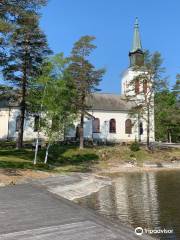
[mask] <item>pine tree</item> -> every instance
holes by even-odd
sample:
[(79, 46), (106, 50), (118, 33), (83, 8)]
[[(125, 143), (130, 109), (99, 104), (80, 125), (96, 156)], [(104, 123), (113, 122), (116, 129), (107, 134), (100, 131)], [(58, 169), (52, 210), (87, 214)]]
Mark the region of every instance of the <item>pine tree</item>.
[(72, 77), (74, 81), (77, 93), (76, 103), (76, 107), (79, 112), (80, 116), (80, 125), (79, 129), (80, 141), (80, 148), (81, 150), (84, 146), (84, 120), (85, 112), (87, 108), (86, 101), (87, 96), (93, 92), (97, 91), (98, 89), (99, 82), (100, 82), (105, 71), (106, 70), (102, 69), (96, 70), (94, 66), (90, 63), (88, 58), (91, 53), (96, 47), (96, 46), (91, 42), (95, 40), (95, 37), (89, 36), (82, 36), (74, 45), (71, 55), (71, 63), (68, 70)]
[(180, 105), (180, 74), (177, 74), (176, 78), (176, 82), (175, 85), (174, 85), (172, 90), (174, 95), (175, 95), (178, 102)]
[(6, 80), (10, 81), (15, 86), (19, 89), (21, 103), (20, 101), (20, 129), (18, 133), (17, 148), (22, 148), (23, 139), (24, 123), (26, 108), (27, 106), (26, 99), (28, 92), (28, 88), (32, 80), (40, 74), (39, 70), (43, 60), (50, 52), (45, 35), (40, 29), (39, 26), (38, 15), (30, 13), (26, 13), (25, 15), (21, 15), (17, 20), (17, 25), (15, 30), (10, 39), (11, 43), (11, 47), (7, 59), (7, 63), (3, 71), (4, 76)]
[(0, 66), (4, 65), (5, 63), (6, 57), (6, 53), (10, 44), (9, 39), (10, 35), (14, 32), (17, 23), (17, 19), (21, 16), (29, 12), (29, 13), (34, 14), (38, 14), (38, 12), (39, 8), (47, 3), (47, 0), (30, 0), (32, 1), (26, 0), (1, 0), (0, 3)]

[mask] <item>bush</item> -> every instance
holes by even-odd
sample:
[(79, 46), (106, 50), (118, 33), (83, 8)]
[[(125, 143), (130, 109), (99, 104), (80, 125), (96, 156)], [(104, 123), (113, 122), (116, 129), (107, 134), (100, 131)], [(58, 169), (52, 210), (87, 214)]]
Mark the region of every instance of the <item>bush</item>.
[(135, 152), (140, 150), (140, 146), (138, 142), (135, 140), (135, 142), (133, 142), (130, 146), (131, 151)]

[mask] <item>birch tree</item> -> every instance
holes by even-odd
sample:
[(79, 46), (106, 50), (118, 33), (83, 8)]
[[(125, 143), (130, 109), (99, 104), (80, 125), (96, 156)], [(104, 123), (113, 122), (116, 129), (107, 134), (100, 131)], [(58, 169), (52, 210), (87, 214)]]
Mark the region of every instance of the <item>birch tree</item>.
[[(46, 148), (46, 152), (45, 156), (44, 163), (47, 163), (49, 150), (53, 143), (63, 139), (64, 135), (65, 128), (70, 126), (73, 122), (76, 116), (76, 112), (74, 102), (76, 92), (71, 78), (67, 71), (66, 71), (69, 60), (63, 57), (63, 54), (58, 54), (48, 60), (50, 61), (45, 62), (42, 68), (42, 74), (35, 82), (31, 92), (31, 96), (29, 101), (33, 111), (39, 114), (39, 126), (37, 139), (40, 131), (45, 134), (47, 143)], [(38, 148), (36, 145), (36, 156)], [(36, 164), (36, 159), (33, 163)]]
[(133, 102), (133, 106), (130, 114), (137, 116), (138, 124), (138, 131), (140, 131), (140, 125), (139, 119), (143, 119), (146, 124), (146, 142), (147, 148), (150, 148), (150, 131), (153, 125), (154, 119), (154, 94), (166, 85), (166, 81), (162, 77), (162, 73), (164, 72), (164, 68), (162, 68), (162, 61), (161, 56), (159, 52), (155, 52), (154, 54), (151, 54), (147, 51), (145, 54), (145, 61), (143, 66), (134, 66), (133, 69), (137, 74), (133, 79), (129, 81), (128, 86), (128, 90), (125, 95), (127, 101)]

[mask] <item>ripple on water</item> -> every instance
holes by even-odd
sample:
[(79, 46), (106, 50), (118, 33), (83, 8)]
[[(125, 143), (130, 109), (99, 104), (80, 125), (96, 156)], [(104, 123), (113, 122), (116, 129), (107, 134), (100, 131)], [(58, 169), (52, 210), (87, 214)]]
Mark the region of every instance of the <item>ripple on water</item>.
[(173, 229), (174, 234), (168, 235), (155, 235), (160, 239), (180, 239), (180, 171), (161, 171), (159, 172), (149, 172), (127, 173), (122, 173), (118, 175), (112, 176), (113, 183), (112, 186), (106, 186), (96, 193), (79, 200), (79, 203), (84, 206), (95, 209), (102, 214), (114, 219), (133, 226), (134, 228), (140, 226), (147, 229)]

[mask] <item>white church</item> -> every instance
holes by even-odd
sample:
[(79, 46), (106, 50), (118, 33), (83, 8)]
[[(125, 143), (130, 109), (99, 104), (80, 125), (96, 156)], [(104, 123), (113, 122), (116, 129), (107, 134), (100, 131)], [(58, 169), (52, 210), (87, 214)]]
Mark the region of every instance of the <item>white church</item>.
[[(130, 64), (126, 71), (123, 73), (121, 81), (121, 95), (102, 93), (93, 93), (87, 100), (88, 107), (84, 123), (84, 137), (87, 139), (94, 139), (98, 141), (119, 142), (125, 142), (137, 140), (146, 141), (146, 122), (142, 118), (137, 122), (137, 117), (133, 116), (133, 117), (129, 114), (133, 104), (125, 99), (125, 95), (129, 93), (128, 84), (137, 74), (133, 67), (136, 65), (143, 65), (144, 57), (144, 53), (142, 47), (140, 38), (138, 22), (136, 18), (134, 29), (133, 45), (131, 51), (129, 52)], [(16, 140), (18, 134), (19, 122), (19, 113), (20, 115), (19, 107), (16, 103), (10, 102), (6, 100), (0, 100), (0, 140)], [(24, 140), (34, 140), (37, 136), (37, 116), (33, 116), (27, 114), (24, 127)], [(154, 110), (152, 109), (151, 119), (150, 138), (151, 143), (155, 140), (154, 127)], [(78, 123), (74, 123), (74, 128), (69, 131), (67, 138), (78, 138)], [(140, 97), (144, 86), (138, 85), (135, 88), (137, 98)], [(42, 132), (39, 137), (46, 138)]]

